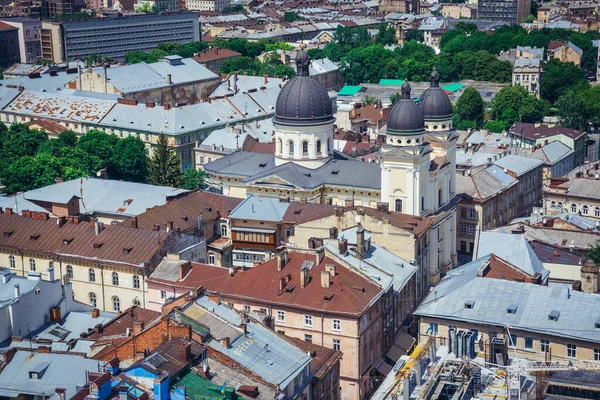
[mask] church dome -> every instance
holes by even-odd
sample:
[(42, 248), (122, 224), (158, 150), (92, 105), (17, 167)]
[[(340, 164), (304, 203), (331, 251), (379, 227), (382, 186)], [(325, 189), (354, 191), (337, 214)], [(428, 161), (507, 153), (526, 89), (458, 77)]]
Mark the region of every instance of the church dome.
[(439, 73), (434, 70), (431, 75), (431, 80), (430, 87), (424, 92), (419, 101), (419, 104), (423, 112), (424, 118), (427, 120), (446, 120), (452, 118), (453, 111), (451, 102), (448, 96), (439, 86)]
[(388, 134), (399, 134), (403, 135), (420, 134), (424, 131), (424, 119), (422, 111), (410, 97), (411, 88), (409, 82), (404, 82), (401, 89), (402, 93), (402, 98), (395, 104), (390, 113), (388, 118), (387, 129)]
[(276, 105), (274, 122), (283, 125), (315, 125), (333, 122), (332, 103), (326, 88), (319, 82), (309, 76), (309, 68), (310, 60), (307, 54), (304, 50), (300, 50), (296, 58), (297, 70), (297, 76), (288, 81), (283, 87), (277, 98)]

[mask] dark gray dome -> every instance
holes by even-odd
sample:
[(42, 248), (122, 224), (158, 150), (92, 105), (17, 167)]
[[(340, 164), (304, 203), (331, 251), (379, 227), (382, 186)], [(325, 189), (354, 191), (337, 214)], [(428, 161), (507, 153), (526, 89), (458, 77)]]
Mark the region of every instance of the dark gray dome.
[(285, 84), (277, 97), (274, 122), (283, 125), (313, 125), (332, 122), (333, 120), (332, 104), (328, 93), (325, 87), (318, 81), (310, 77), (308, 72), (310, 60), (306, 52), (302, 49), (298, 54), (296, 60), (298, 75)]
[(451, 102), (448, 96), (439, 86), (439, 73), (434, 70), (431, 75), (431, 82), (430, 87), (424, 92), (419, 101), (419, 104), (423, 112), (424, 118), (427, 120), (434, 120), (438, 119), (440, 120), (452, 118), (453, 111)]
[(402, 91), (402, 98), (395, 104), (390, 113), (388, 118), (387, 129), (387, 134), (399, 134), (403, 135), (410, 134), (419, 134), (423, 132), (424, 128), (424, 118), (421, 110), (409, 95), (411, 90), (409, 82), (404, 82), (401, 89)]

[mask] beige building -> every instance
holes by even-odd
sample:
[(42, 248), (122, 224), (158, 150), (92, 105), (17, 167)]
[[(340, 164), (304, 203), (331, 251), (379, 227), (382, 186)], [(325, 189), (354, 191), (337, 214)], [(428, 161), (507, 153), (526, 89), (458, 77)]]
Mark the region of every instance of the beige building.
[(512, 75), (512, 85), (514, 86), (519, 85), (524, 87), (528, 90), (529, 94), (534, 95), (539, 98), (540, 96), (540, 84), (543, 71), (543, 63), (542, 59), (536, 58), (517, 58), (514, 63)]
[(473, 6), (463, 3), (446, 3), (440, 5), (439, 11), (445, 18), (460, 19), (475, 19), (477, 16), (477, 7)]
[(185, 0), (185, 8), (190, 11), (215, 11), (220, 12), (226, 7), (230, 5), (231, 1), (229, 0)]
[[(425, 300), (415, 313), (419, 321), (419, 341), (434, 337), (439, 344), (449, 345), (449, 350), (460, 356), (480, 355), (490, 362), (506, 364), (508, 357), (519, 357), (531, 360), (600, 360), (600, 322), (597, 310), (600, 305), (600, 297), (595, 294), (581, 292), (568, 287), (554, 287), (502, 279), (494, 279), (481, 276), (481, 271), (485, 270), (490, 257), (483, 257), (464, 266), (448, 275)], [(460, 353), (462, 346), (455, 346), (456, 339), (466, 338), (467, 347), (473, 350)], [(592, 313), (582, 318), (581, 310), (588, 310)]]
[(557, 59), (562, 62), (571, 62), (578, 66), (582, 65), (581, 64), (581, 60), (583, 55), (583, 50), (574, 44), (570, 41), (564, 40), (553, 40), (549, 42), (548, 49), (548, 60), (553, 59)]
[(543, 192), (544, 202), (544, 206), (549, 214), (556, 214), (564, 212), (568, 212), (595, 219), (600, 219), (600, 182), (597, 177), (596, 171), (592, 169), (588, 176), (577, 177), (572, 179), (564, 178), (559, 178), (551, 179), (549, 187), (545, 188)]

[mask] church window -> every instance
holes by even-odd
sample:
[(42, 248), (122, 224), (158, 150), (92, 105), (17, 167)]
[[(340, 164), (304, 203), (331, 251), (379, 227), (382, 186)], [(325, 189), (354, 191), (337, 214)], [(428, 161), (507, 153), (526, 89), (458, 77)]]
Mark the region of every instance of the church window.
[(402, 140), (398, 139), (397, 142), (398, 144), (402, 144)]
[(439, 189), (438, 192), (438, 201), (440, 207), (443, 203), (443, 193), (442, 189)]
[(418, 145), (419, 142), (419, 139), (417, 139), (419, 138), (415, 139), (415, 141)]
[(321, 141), (319, 140), (317, 140), (316, 145), (316, 151), (318, 155), (321, 155), (322, 149)]
[(410, 144), (411, 143), (411, 139), (408, 139), (407, 142), (407, 144)]
[(308, 157), (308, 143), (309, 142), (305, 141), (303, 142), (302, 143), (302, 153), (303, 157)]
[(280, 139), (278, 139), (278, 152), (281, 154), (283, 151), (283, 147), (282, 140)]
[(294, 143), (293, 141), (289, 141), (288, 143), (289, 153), (290, 155), (294, 155)]
[(424, 211), (425, 209), (425, 199), (423, 195), (421, 198), (421, 210)]
[(402, 200), (400, 199), (396, 199), (395, 202), (395, 211), (398, 212), (402, 212)]
[(327, 153), (329, 154), (331, 150), (331, 140), (329, 137), (327, 140)]

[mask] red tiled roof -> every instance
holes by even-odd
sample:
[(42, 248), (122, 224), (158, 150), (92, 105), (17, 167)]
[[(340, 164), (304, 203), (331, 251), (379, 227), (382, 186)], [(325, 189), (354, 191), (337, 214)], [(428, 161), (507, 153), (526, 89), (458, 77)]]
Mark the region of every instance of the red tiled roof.
[(67, 222), (60, 228), (56, 219), (40, 220), (23, 217), (16, 215), (0, 214), (0, 229), (4, 232), (0, 236), (0, 247), (11, 248), (48, 254), (59, 254), (66, 258), (100, 261), (122, 265), (139, 266), (143, 264), (150, 264), (167, 239), (172, 234), (165, 232), (159, 232), (129, 228), (125, 226), (106, 226), (99, 235), (95, 235), (95, 228), (85, 221), (79, 224)]
[(242, 54), (235, 51), (224, 48), (213, 47), (207, 50), (202, 51), (193, 57), (196, 62), (201, 63), (217, 60), (232, 58), (241, 56)]
[[(245, 299), (255, 299), (274, 304), (286, 305), (306, 309), (356, 315), (361, 315), (373, 300), (382, 293), (382, 289), (367, 279), (344, 267), (326, 255), (320, 264), (312, 266), (309, 272), (310, 280), (304, 289), (300, 286), (300, 268), (304, 261), (316, 262), (315, 252), (306, 253), (290, 250), (288, 263), (281, 271), (277, 271), (277, 258), (266, 262), (245, 271), (239, 271), (233, 276), (228, 276), (224, 279), (222, 287), (217, 292), (225, 296), (230, 296)], [(328, 289), (321, 286), (321, 272), (325, 270), (325, 264), (332, 264), (336, 266), (336, 274), (331, 279), (331, 285)], [(279, 278), (284, 278), (289, 275), (290, 279), (282, 293), (278, 289)]]
[(320, 380), (331, 368), (334, 365), (342, 358), (342, 352), (331, 349), (312, 343), (307, 342), (303, 340), (286, 335), (285, 339), (289, 340), (297, 347), (306, 352), (310, 352), (313, 356), (310, 365), (311, 372)]
[[(137, 216), (138, 224), (138, 228), (143, 229), (152, 229), (153, 224), (158, 224), (162, 226), (168, 222), (173, 221), (174, 228), (180, 228), (181, 232), (197, 228), (198, 218), (202, 213), (203, 222), (212, 221), (221, 217), (227, 217), (229, 211), (234, 209), (243, 200), (238, 198), (228, 197), (213, 193), (201, 191), (195, 191), (170, 200), (168, 199), (166, 204), (155, 207)], [(132, 222), (129, 219), (121, 224), (129, 226)]]
[(110, 321), (103, 325), (101, 334), (95, 331), (90, 335), (86, 337), (86, 340), (97, 340), (113, 336), (125, 335), (127, 329), (133, 330), (133, 322), (136, 321), (143, 322), (147, 326), (152, 322), (160, 318), (160, 312), (158, 312), (134, 306), (126, 310)]
[(569, 43), (565, 40), (551, 40), (548, 45), (548, 50), (555, 50), (563, 46), (568, 44)]
[(62, 133), (65, 129), (65, 127), (59, 123), (53, 120), (46, 118), (36, 118), (24, 124), (30, 126), (36, 125), (43, 128), (47, 134), (57, 134)]
[(358, 121), (367, 120), (371, 123), (375, 123), (381, 121), (387, 121), (391, 108), (389, 107), (383, 108), (380, 106), (376, 107), (372, 105), (362, 107), (353, 109), (350, 114), (350, 119)]
[(333, 215), (336, 206), (314, 203), (309, 203), (303, 204), (299, 202), (291, 202), (283, 217), (283, 222), (298, 224), (322, 218)]
[(151, 276), (147, 278), (148, 282), (153, 282), (167, 284), (180, 288), (191, 289), (195, 289), (201, 286), (210, 291), (218, 291), (223, 284), (224, 279), (229, 275), (229, 270), (226, 268), (218, 267), (197, 263), (192, 263), (190, 272), (185, 276), (183, 280), (172, 281), (168, 280), (154, 278)]
[(275, 144), (273, 143), (264, 143), (256, 142), (251, 148), (249, 151), (255, 153), (274, 154), (275, 152)]
[(350, 155), (355, 153), (360, 154), (364, 154), (372, 150), (372, 148), (374, 153), (376, 151), (370, 143), (360, 142), (361, 143), (356, 143), (352, 141), (346, 141), (346, 145), (345, 143), (343, 150), (343, 153), (348, 154)]
[(6, 23), (0, 21), (0, 30), (5, 30), (12, 29), (16, 30), (19, 29)]

